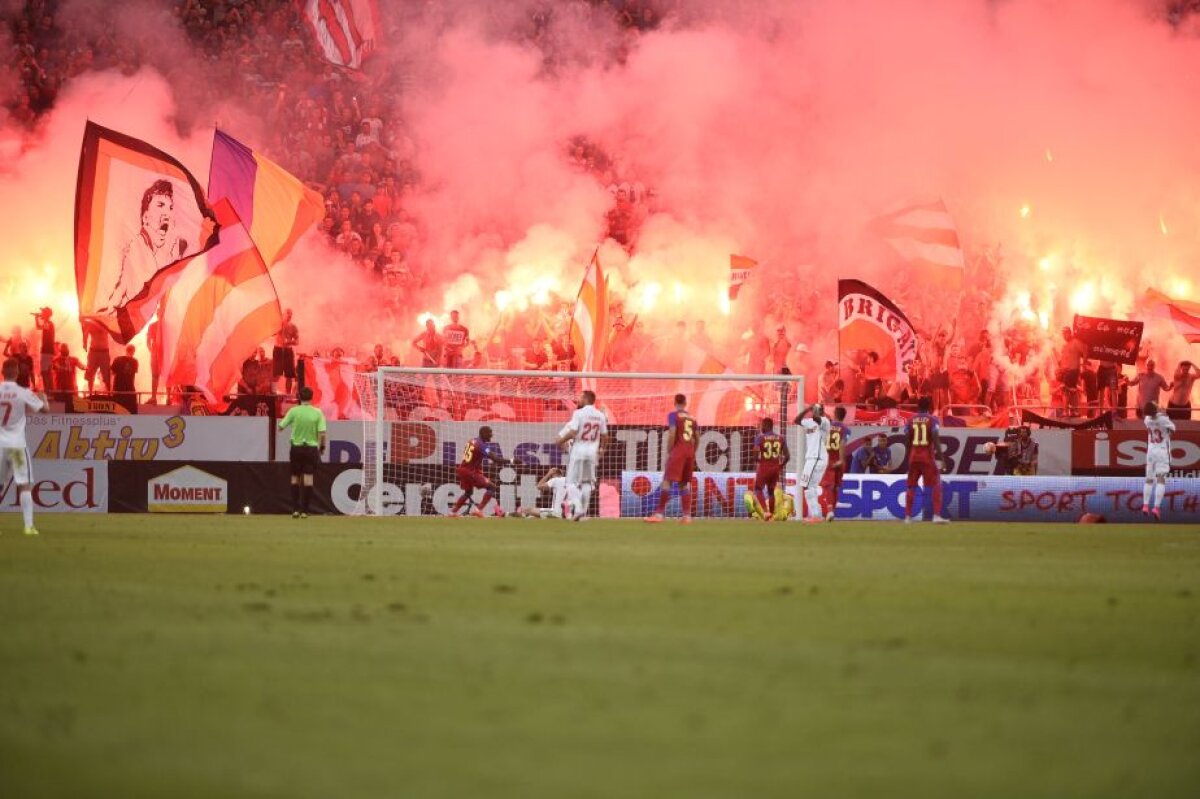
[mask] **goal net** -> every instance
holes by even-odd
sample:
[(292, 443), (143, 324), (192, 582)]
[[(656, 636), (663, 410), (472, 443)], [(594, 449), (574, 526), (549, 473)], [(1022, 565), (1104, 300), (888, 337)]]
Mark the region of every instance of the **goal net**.
[[(484, 476), (494, 485), (496, 501), (484, 509), (491, 516), (497, 506), (506, 514), (550, 507), (550, 490), (538, 487), (552, 468), (566, 472), (569, 455), (555, 444), (585, 388), (594, 391), (609, 428), (586, 515), (610, 517), (644, 515), (656, 499), (665, 461), (666, 422), (677, 394), (685, 394), (689, 411), (698, 423), (691, 515), (706, 517), (746, 516), (742, 496), (752, 484), (755, 465), (753, 445), (761, 419), (771, 417), (776, 430), (787, 433), (794, 460), (785, 470), (789, 486), (800, 451), (789, 424), (803, 402), (803, 377), (790, 375), (754, 376), (703, 374), (690, 375), (483, 370), (445, 370), (390, 367), (355, 376), (364, 412), (363, 484), (356, 500), (356, 513), (372, 515), (447, 515), (463, 494), (458, 466), (484, 426), (490, 427), (493, 457), (482, 462)], [(463, 510), (478, 507), (486, 489), (473, 488)], [(666, 514), (680, 514), (680, 497), (672, 496)]]

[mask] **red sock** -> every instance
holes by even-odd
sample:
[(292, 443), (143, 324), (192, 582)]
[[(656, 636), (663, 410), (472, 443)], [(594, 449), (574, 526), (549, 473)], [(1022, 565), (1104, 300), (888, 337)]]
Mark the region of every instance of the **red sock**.
[(478, 506), (478, 510), (482, 511), (494, 497), (490, 490), (485, 492), (484, 496), (482, 500)]
[(463, 491), (463, 493), (454, 505), (451, 510), (452, 513), (459, 511), (464, 504), (465, 504), (469, 497), (470, 492)]
[(690, 486), (682, 488), (680, 493), (681, 501), (681, 515), (686, 516), (691, 516), (691, 495)]
[(933, 511), (934, 515), (942, 516), (942, 498), (943, 500), (942, 484), (940, 479), (934, 482), (932, 490), (933, 498)]
[(913, 514), (913, 510), (915, 486), (911, 484), (906, 488), (906, 498), (905, 502), (906, 514), (906, 518), (911, 518)]
[(775, 493), (769, 488), (764, 489), (765, 499), (764, 507), (767, 507), (768, 515), (773, 516), (775, 512)]
[(656, 514), (663, 514), (670, 499), (670, 493), (671, 489), (669, 485), (662, 485), (659, 490), (659, 496)]

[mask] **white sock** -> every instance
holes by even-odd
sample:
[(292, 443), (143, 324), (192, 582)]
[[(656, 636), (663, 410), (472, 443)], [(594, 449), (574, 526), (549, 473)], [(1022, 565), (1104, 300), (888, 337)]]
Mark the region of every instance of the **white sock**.
[(1155, 498), (1154, 506), (1156, 510), (1160, 510), (1163, 500), (1165, 492), (1165, 480), (1159, 484)]
[(31, 491), (28, 490), (20, 492), (20, 504), (23, 514), (25, 527), (29, 528), (33, 526), (33, 501)]
[(590, 501), (594, 487), (589, 483), (582, 485), (581, 488), (581, 506), (578, 512), (583, 515), (586, 516), (590, 507)]
[(1154, 484), (1152, 480), (1147, 480), (1144, 485), (1143, 494), (1143, 509), (1149, 509), (1151, 502), (1151, 498)]
[(804, 492), (808, 508), (808, 518), (820, 518), (820, 510), (819, 497), (820, 491), (819, 487), (806, 488)]

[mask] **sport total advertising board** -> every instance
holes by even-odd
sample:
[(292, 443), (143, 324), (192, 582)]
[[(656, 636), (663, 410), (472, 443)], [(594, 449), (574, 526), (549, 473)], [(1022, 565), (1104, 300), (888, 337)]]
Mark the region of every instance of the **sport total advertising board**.
[[(989, 521), (1075, 522), (1084, 513), (1099, 513), (1111, 522), (1142, 522), (1142, 478), (1110, 477), (1063, 477), (946, 476), (943, 480), (943, 514), (951, 519)], [(850, 475), (845, 476), (836, 512), (837, 519), (899, 520), (904, 514), (906, 479), (901, 475)], [(753, 484), (753, 473), (696, 473), (692, 483), (693, 515), (704, 517), (746, 517), (741, 495)], [(621, 516), (630, 517), (644, 516), (651, 511), (661, 479), (661, 472), (625, 472), (621, 482)], [(1169, 480), (1162, 507), (1164, 522), (1200, 524), (1200, 481), (1194, 480)], [(673, 496), (667, 511), (678, 513), (680, 500)], [(917, 502), (924, 508), (924, 494), (919, 488)]]
[(190, 465), (178, 468), (147, 481), (147, 509), (151, 512), (201, 513), (225, 513), (228, 509), (228, 486), (227, 481)]
[[(383, 458), (389, 464), (452, 466), (456, 464), (465, 444), (479, 433), (480, 422), (387, 422)], [(566, 455), (554, 444), (562, 424), (488, 422), (504, 455), (530, 468), (565, 466)], [(662, 468), (665, 426), (612, 426), (608, 451), (601, 464), (602, 472), (614, 478), (627, 470), (653, 470)], [(698, 467), (705, 471), (740, 471), (754, 467), (752, 445), (756, 431), (748, 427), (710, 427), (701, 429), (697, 450)], [(941, 436), (945, 456), (952, 473), (983, 475), (995, 473), (998, 465), (994, 456), (986, 451), (985, 444), (1000, 440), (1003, 430), (981, 429), (943, 429)], [(364, 462), (363, 422), (330, 422), (329, 427), (329, 463), (355, 464)], [(1042, 474), (1067, 474), (1070, 470), (1070, 431), (1037, 431), (1033, 434), (1040, 447), (1040, 470)], [(849, 447), (851, 453), (874, 433), (886, 435), (893, 460), (893, 469), (904, 469), (903, 432), (888, 427), (854, 427)], [(287, 453), (287, 436), (285, 432), (277, 437), (277, 453)], [(792, 433), (792, 451), (800, 451)]]
[[(31, 491), (36, 513), (51, 512), (108, 512), (108, 463), (58, 460), (38, 460), (33, 463), (32, 486)], [(11, 478), (0, 487), (0, 512), (20, 512), (19, 499)]]
[(144, 416), (120, 416), (101, 414), (34, 414), (27, 417), (27, 437), (30, 451), (36, 461), (48, 459), (83, 460), (264, 461), (268, 459), (270, 420), (264, 417)]

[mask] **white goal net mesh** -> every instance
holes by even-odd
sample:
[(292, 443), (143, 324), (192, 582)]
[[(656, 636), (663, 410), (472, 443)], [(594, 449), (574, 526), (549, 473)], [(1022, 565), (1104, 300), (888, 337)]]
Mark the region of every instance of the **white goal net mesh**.
[[(596, 405), (608, 418), (609, 434), (598, 464), (597, 481), (587, 511), (589, 516), (641, 516), (649, 494), (657, 491), (665, 458), (666, 423), (677, 393), (687, 396), (687, 408), (699, 425), (696, 445), (696, 480), (715, 482), (714, 490), (704, 492), (693, 513), (699, 516), (743, 516), (741, 495), (752, 478), (755, 462), (752, 446), (761, 419), (771, 417), (777, 430), (787, 431), (804, 393), (800, 376), (668, 375), (408, 369), (386, 368), (355, 376), (365, 415), (362, 488), (356, 500), (356, 512), (371, 515), (447, 515), (463, 494), (458, 466), (484, 426), (490, 428), (494, 457), (481, 464), (496, 500), (487, 510), (491, 516), (497, 506), (507, 514), (548, 506), (550, 491), (537, 486), (553, 468), (565, 471), (569, 455), (555, 444), (585, 387), (596, 393)], [(487, 488), (473, 488), (461, 510), (477, 508)]]

